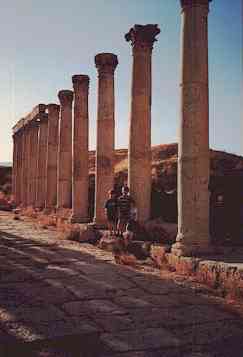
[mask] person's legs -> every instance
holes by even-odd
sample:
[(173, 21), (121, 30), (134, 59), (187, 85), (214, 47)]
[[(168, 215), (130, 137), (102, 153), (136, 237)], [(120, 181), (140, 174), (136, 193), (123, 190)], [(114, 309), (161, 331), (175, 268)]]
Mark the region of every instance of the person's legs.
[(122, 236), (121, 237), (123, 236), (123, 232), (125, 231), (126, 223), (126, 221), (122, 218), (120, 218), (118, 222), (118, 236)]

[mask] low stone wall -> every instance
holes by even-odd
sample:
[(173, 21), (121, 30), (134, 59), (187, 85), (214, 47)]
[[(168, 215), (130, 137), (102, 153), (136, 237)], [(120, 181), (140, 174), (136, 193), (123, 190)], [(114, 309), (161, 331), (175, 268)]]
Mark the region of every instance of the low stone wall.
[(212, 288), (216, 289), (221, 296), (237, 299), (243, 299), (243, 248), (237, 248), (225, 255), (202, 258), (188, 257), (179, 257), (167, 252), (169, 248), (165, 246), (153, 245), (151, 248), (151, 256), (153, 260), (158, 267), (176, 271), (177, 273), (190, 276), (194, 276), (199, 282), (206, 284)]

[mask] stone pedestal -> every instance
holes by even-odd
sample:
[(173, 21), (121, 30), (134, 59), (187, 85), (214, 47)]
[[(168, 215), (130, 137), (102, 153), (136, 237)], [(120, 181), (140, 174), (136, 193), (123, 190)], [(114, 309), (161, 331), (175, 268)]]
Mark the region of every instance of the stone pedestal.
[(180, 127), (178, 154), (178, 233), (176, 241), (172, 248), (172, 253), (179, 256), (200, 255), (209, 251), (209, 193), (208, 189), (209, 179), (209, 163), (210, 163), (208, 119), (209, 112), (208, 97), (208, 24), (207, 19), (209, 8), (209, 0), (181, 0), (182, 12), (182, 52), (181, 95), (181, 104)]
[(114, 172), (114, 129), (115, 125), (114, 116), (114, 72), (118, 62), (116, 55), (109, 53), (102, 53), (95, 56), (95, 62), (98, 72), (98, 102), (97, 125), (97, 135), (96, 158), (96, 170), (95, 193), (95, 207), (94, 224), (103, 225), (106, 221), (104, 206), (104, 204), (108, 197), (108, 191), (113, 188)]
[(47, 152), (47, 145), (48, 123), (48, 118), (47, 114), (43, 114), (40, 118), (39, 127), (38, 149), (38, 154), (37, 173), (38, 171), (37, 178), (37, 187), (36, 202), (35, 206), (40, 209), (43, 209), (45, 206), (45, 196), (46, 178), (47, 178), (46, 174)]
[(151, 204), (151, 58), (153, 45), (155, 38), (160, 32), (159, 28), (155, 25), (135, 25), (125, 36), (126, 40), (131, 42), (133, 50), (132, 94), (131, 103), (130, 125), (129, 140), (128, 163), (128, 179), (131, 195), (135, 201), (136, 206), (138, 210), (138, 220), (142, 223), (150, 218)]
[(60, 106), (56, 104), (50, 104), (47, 106), (48, 114), (48, 133), (47, 138), (48, 136), (47, 143), (47, 175), (46, 186), (45, 191), (46, 189), (46, 193), (45, 210), (52, 210), (56, 208), (57, 200), (57, 170), (58, 148), (58, 136), (59, 114)]
[(88, 105), (89, 77), (86, 75), (74, 75), (72, 78), (74, 93), (74, 118), (73, 123), (74, 127), (73, 134), (73, 170), (72, 193), (72, 215), (71, 220), (72, 222), (83, 223), (88, 222), (88, 201), (89, 179), (89, 126)]
[(68, 208), (72, 208), (72, 110), (73, 92), (69, 90), (60, 90), (58, 95), (60, 102), (60, 123), (58, 151), (58, 177), (57, 200), (57, 206), (59, 209)]

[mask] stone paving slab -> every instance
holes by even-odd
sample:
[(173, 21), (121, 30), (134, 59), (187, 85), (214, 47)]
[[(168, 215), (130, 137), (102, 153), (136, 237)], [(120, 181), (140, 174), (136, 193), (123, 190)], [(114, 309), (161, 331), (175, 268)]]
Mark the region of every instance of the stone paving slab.
[[(239, 357), (238, 346), (242, 353), (243, 343), (243, 319), (239, 313), (226, 310), (222, 300), (201, 293), (195, 289), (177, 282), (170, 277), (164, 277), (158, 269), (144, 265), (130, 267), (115, 264), (111, 253), (102, 251), (93, 246), (58, 239), (58, 235), (55, 231), (36, 229), (33, 223), (26, 221), (15, 221), (10, 213), (0, 213), (0, 357), (76, 357), (80, 356), (89, 357), (193, 357)], [(230, 342), (235, 347), (230, 350)]]

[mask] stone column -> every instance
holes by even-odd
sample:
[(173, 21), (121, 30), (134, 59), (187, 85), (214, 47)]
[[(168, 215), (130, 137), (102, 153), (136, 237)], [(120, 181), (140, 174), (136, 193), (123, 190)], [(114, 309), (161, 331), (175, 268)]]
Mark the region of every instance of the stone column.
[(13, 144), (13, 157), (12, 174), (12, 196), (13, 194), (15, 204), (18, 205), (17, 189), (17, 161), (18, 141), (17, 132), (16, 132), (12, 134)]
[(42, 210), (45, 206), (45, 199), (46, 177), (47, 179), (46, 173), (47, 151), (47, 145), (48, 123), (48, 118), (47, 114), (42, 114), (39, 118), (39, 126), (38, 149), (38, 156), (37, 171), (38, 171), (37, 178), (37, 184), (36, 203), (36, 207)]
[(72, 222), (88, 222), (88, 200), (89, 178), (89, 128), (88, 105), (89, 79), (88, 75), (74, 75), (72, 79), (74, 91), (74, 119), (73, 123), (74, 127), (73, 134), (73, 159), (72, 204)]
[(47, 106), (48, 112), (48, 123), (47, 156), (47, 169), (46, 192), (46, 198), (45, 207), (48, 211), (56, 208), (57, 200), (57, 170), (58, 148), (58, 138), (59, 118), (59, 114), (60, 106), (56, 104), (50, 104)]
[(208, 93), (208, 24), (207, 20), (209, 9), (209, 0), (181, 0), (182, 12), (182, 50), (181, 95), (180, 133), (179, 137), (178, 160), (178, 233), (176, 241), (172, 248), (172, 253), (179, 256), (182, 255), (186, 256), (203, 254), (209, 250), (209, 193), (208, 189), (209, 179), (209, 139), (208, 118), (209, 114)]
[(18, 205), (19, 205), (23, 206), (24, 198), (24, 187), (23, 178), (24, 162), (24, 158), (25, 154), (24, 149), (24, 129), (25, 128), (21, 127), (17, 134), (19, 136), (18, 141), (19, 139), (18, 149), (19, 153), (19, 157), (18, 159), (19, 161), (18, 166), (18, 170), (16, 178), (16, 186), (19, 188), (15, 188), (18, 190)]
[(58, 182), (57, 205), (58, 208), (72, 208), (72, 112), (73, 92), (69, 90), (61, 90), (58, 94), (61, 106), (60, 107), (60, 130), (59, 134), (58, 155)]
[(132, 91), (129, 140), (128, 163), (128, 181), (132, 197), (135, 201), (138, 212), (138, 221), (143, 222), (150, 218), (151, 204), (151, 61), (153, 44), (156, 40), (156, 36), (160, 33), (160, 29), (155, 25), (135, 25), (124, 38), (132, 43), (133, 55)]
[(22, 133), (23, 138), (22, 140), (23, 150), (22, 161), (23, 159), (21, 174), (22, 191), (21, 196), (21, 202), (23, 207), (27, 207), (27, 191), (28, 178), (27, 176), (28, 166), (27, 164), (28, 160), (27, 156), (28, 152), (28, 134), (27, 136), (28, 130), (27, 125), (24, 125), (22, 131), (23, 129), (23, 135)]
[(104, 208), (104, 204), (107, 198), (107, 191), (113, 188), (114, 174), (114, 130), (115, 126), (114, 115), (114, 72), (118, 63), (117, 56), (111, 53), (102, 53), (95, 56), (95, 62), (98, 72), (98, 102), (97, 127), (96, 165), (95, 188), (95, 209), (94, 222), (101, 225), (105, 224), (106, 220)]
[(38, 138), (39, 122), (35, 120), (32, 120), (29, 125), (30, 125), (30, 145), (31, 149), (30, 162), (30, 206), (34, 207), (36, 203), (37, 185), (37, 175), (38, 165), (37, 167), (38, 159), (37, 161), (38, 153)]
[(25, 154), (26, 158), (26, 168), (25, 166), (26, 172), (26, 183), (27, 181), (26, 188), (26, 199), (27, 207), (30, 207), (31, 205), (31, 159), (32, 155), (31, 140), (31, 127), (29, 121), (26, 125), (26, 150)]

